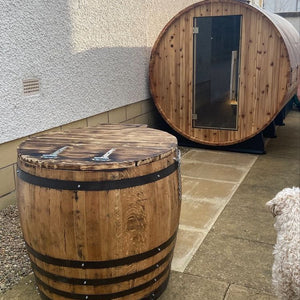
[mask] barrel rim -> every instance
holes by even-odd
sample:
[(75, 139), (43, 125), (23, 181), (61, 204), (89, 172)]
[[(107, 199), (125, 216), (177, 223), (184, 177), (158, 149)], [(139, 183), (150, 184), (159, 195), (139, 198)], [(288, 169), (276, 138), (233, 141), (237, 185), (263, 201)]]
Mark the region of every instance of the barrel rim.
[[(162, 159), (175, 152), (178, 146), (177, 139), (174, 135), (161, 130), (139, 126), (141, 127), (126, 126), (123, 124), (107, 124), (97, 127), (89, 127), (59, 132), (52, 132), (28, 138), (17, 147), (18, 162), (23, 163), (31, 167), (37, 167), (45, 169), (90, 171), (95, 170), (112, 170), (126, 168), (130, 168), (146, 164)], [(109, 149), (113, 150), (108, 160), (94, 160), (98, 156), (102, 156), (107, 153)], [(108, 133), (111, 129), (114, 133), (118, 132), (120, 139), (117, 135), (108, 140)], [(126, 135), (129, 131), (131, 134), (130, 140)], [(56, 157), (51, 157), (55, 152), (59, 152)], [(122, 152), (125, 148), (127, 152), (126, 156)], [(139, 139), (140, 136), (145, 136), (145, 139)], [(132, 155), (126, 157), (127, 154), (132, 152)], [(47, 153), (45, 149), (46, 149), (53, 153)], [(136, 134), (137, 139), (133, 139)], [(56, 144), (52, 144), (55, 140)]]

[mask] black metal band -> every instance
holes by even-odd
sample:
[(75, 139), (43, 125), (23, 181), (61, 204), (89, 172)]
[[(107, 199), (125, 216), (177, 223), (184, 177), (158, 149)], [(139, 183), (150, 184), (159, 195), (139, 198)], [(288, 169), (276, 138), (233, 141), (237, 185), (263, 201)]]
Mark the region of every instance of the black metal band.
[(57, 282), (61, 282), (66, 283), (73, 285), (83, 285), (87, 286), (91, 285), (96, 286), (114, 284), (135, 279), (141, 277), (150, 273), (156, 270), (171, 258), (173, 253), (173, 248), (166, 256), (155, 264), (143, 270), (130, 274), (122, 276), (111, 278), (91, 279), (73, 278), (62, 276), (48, 272), (36, 265), (35, 263), (31, 262), (32, 268), (33, 270), (46, 277)]
[[(167, 287), (170, 276), (168, 276), (166, 280), (155, 290), (153, 291), (143, 298), (140, 300), (153, 300), (158, 299)], [(46, 300), (52, 300), (41, 291), (41, 289), (39, 289), (39, 294), (40, 292), (41, 299)]]
[(108, 268), (131, 264), (148, 258), (153, 256), (159, 253), (170, 245), (176, 238), (177, 229), (174, 234), (165, 242), (157, 247), (145, 252), (138, 254), (122, 258), (112, 260), (102, 261), (87, 261), (67, 260), (55, 258), (42, 254), (36, 251), (32, 248), (25, 242), (28, 252), (39, 260), (49, 264), (60, 266), (73, 268), (88, 269), (95, 269)]
[[(36, 276), (35, 277), (37, 284), (41, 286), (46, 290), (47, 290), (51, 293), (64, 297), (71, 299), (86, 300), (86, 299), (91, 300), (109, 300), (121, 297), (123, 297), (136, 293), (145, 289), (156, 283), (158, 281), (166, 274), (170, 271), (170, 264), (168, 264), (166, 268), (157, 276), (149, 281), (145, 283), (130, 289), (114, 293), (108, 294), (78, 294), (67, 292), (53, 288), (44, 282)], [(155, 294), (154, 292), (147, 298), (150, 299), (157, 299), (155, 298)], [(148, 298), (151, 297), (153, 297), (153, 298)]]
[(178, 169), (178, 163), (176, 160), (173, 164), (159, 171), (141, 176), (132, 178), (127, 178), (118, 180), (98, 181), (70, 181), (40, 177), (27, 173), (20, 169), (17, 170), (17, 174), (20, 179), (28, 183), (39, 186), (47, 188), (63, 190), (72, 190), (95, 191), (108, 190), (121, 189), (143, 185), (162, 179), (168, 176)]

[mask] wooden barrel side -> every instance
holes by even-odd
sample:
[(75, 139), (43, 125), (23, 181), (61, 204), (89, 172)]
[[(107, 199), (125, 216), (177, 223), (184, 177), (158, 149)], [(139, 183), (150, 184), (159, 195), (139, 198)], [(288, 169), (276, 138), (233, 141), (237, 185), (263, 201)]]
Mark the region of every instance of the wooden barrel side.
[[(29, 139), (22, 143), (18, 151), (18, 202), (23, 232), (39, 288), (45, 299), (126, 299), (157, 298), (166, 287), (168, 279), (179, 219), (180, 204), (177, 153), (177, 143), (174, 137), (166, 133), (136, 126), (108, 125), (95, 128), (73, 130), (69, 132), (49, 134)], [(109, 148), (110, 157), (107, 161), (100, 158), (106, 155)], [(58, 153), (55, 157), (50, 153)]]
[[(287, 102), (296, 89), (296, 72), (291, 72), (291, 63), (296, 67), (297, 63), (294, 57), (299, 51), (294, 41), (286, 45), (286, 39), (282, 37), (281, 32), (266, 15), (256, 8), (241, 2), (229, 0), (220, 1), (212, 0), (205, 0), (188, 7), (173, 18), (163, 29), (153, 47), (150, 62), (150, 89), (156, 106), (167, 123), (176, 131), (190, 140), (203, 144), (214, 145), (229, 145), (244, 141), (254, 136), (267, 127)], [(224, 130), (201, 128), (193, 128), (192, 123), (193, 87), (193, 18), (204, 16), (224, 16), (227, 15), (242, 15), (241, 59), (240, 70), (238, 117), (238, 125), (237, 130)], [(294, 30), (290, 35), (291, 42), (297, 38)], [(292, 31), (290, 26), (284, 26), (284, 33)]]
[[(18, 162), (18, 200), (22, 229), (39, 288), (46, 299), (139, 299), (150, 296), (154, 299), (166, 288), (180, 215), (179, 183), (177, 157), (173, 150), (167, 156), (133, 168), (128, 168), (85, 171), (41, 168), (27, 163), (20, 158)], [(70, 190), (62, 188), (71, 184)], [(71, 182), (76, 182), (74, 187)]]
[(286, 101), (290, 100), (292, 96), (296, 94), (296, 89), (300, 82), (299, 74), (300, 62), (300, 37), (298, 32), (292, 24), (288, 21), (282, 17), (278, 15), (262, 9), (258, 8), (263, 14), (269, 18), (270, 22), (272, 22), (280, 34), (283, 40), (288, 54), (288, 58), (290, 66), (289, 82), (286, 97), (284, 105)]

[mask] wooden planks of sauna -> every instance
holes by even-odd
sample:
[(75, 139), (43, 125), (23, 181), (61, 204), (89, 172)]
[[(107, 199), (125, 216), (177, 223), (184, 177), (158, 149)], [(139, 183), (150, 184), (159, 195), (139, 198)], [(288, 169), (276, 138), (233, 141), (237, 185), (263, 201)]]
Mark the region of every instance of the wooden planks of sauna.
[[(193, 141), (205, 144), (216, 145), (228, 145), (240, 142), (252, 137), (264, 129), (275, 117), (296, 91), (298, 79), (297, 71), (300, 63), (299, 36), (287, 21), (278, 16), (263, 11), (241, 2), (229, 0), (205, 0), (186, 8), (172, 19), (161, 32), (153, 48), (150, 61), (150, 88), (155, 103), (160, 113), (170, 126), (174, 128), (180, 134)], [(237, 130), (225, 130), (198, 128), (194, 128), (192, 124), (193, 98), (193, 50), (193, 18), (203, 16), (225, 16), (227, 15), (242, 15), (242, 22), (240, 48), (241, 52), (239, 82), (238, 107), (238, 123)]]

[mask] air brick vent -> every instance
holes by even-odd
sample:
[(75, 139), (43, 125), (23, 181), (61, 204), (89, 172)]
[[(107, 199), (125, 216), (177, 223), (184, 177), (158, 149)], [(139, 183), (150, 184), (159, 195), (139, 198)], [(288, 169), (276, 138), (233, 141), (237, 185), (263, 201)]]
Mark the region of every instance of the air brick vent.
[(23, 82), (23, 89), (24, 95), (31, 95), (38, 94), (40, 91), (40, 83), (38, 79), (24, 79)]

